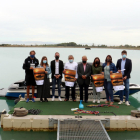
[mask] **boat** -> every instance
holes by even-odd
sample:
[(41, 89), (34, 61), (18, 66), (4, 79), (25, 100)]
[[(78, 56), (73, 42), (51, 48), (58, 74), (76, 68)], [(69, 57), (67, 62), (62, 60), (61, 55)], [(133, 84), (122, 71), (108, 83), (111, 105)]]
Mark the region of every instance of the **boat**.
[[(18, 98), (20, 94), (23, 98), (25, 96), (27, 87), (26, 88), (25, 80), (21, 80), (19, 81), (18, 81), (10, 85), (9, 88), (6, 88), (0, 89), (0, 96), (6, 97), (9, 98)], [(140, 85), (132, 83), (130, 83), (129, 88), (129, 95), (132, 95), (140, 91)], [(61, 97), (64, 98), (65, 96), (65, 83), (64, 79), (62, 79), (61, 90)], [(90, 97), (92, 100), (93, 97), (92, 82), (89, 86), (88, 95), (89, 93), (89, 99)], [(103, 91), (101, 93), (101, 97), (102, 99), (106, 98), (105, 90), (103, 88)], [(79, 96), (79, 92), (80, 93), (78, 84), (76, 84), (76, 96)], [(52, 87), (51, 78), (50, 81), (50, 95), (52, 95)], [(119, 91), (113, 91), (114, 95), (115, 96), (119, 96)], [(37, 94), (37, 88), (35, 85), (35, 93), (34, 95), (36, 98)], [(58, 90), (56, 86), (56, 94), (55, 92), (56, 98), (58, 94)], [(125, 90), (124, 92), (124, 97), (125, 95)], [(31, 93), (31, 90), (30, 91)]]
[(85, 50), (91, 50), (91, 48), (90, 47), (86, 47)]

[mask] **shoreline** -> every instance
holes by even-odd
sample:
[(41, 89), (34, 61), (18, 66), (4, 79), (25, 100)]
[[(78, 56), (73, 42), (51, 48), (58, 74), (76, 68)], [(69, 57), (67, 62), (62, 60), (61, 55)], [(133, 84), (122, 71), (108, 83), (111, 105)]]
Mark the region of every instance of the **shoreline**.
[(60, 46), (22, 46), (18, 45), (20, 46), (0, 46), (0, 48), (87, 48), (87, 50), (94, 49), (94, 48), (97, 49), (119, 49), (126, 50), (124, 49), (129, 50), (140, 50), (140, 48), (139, 48), (134, 47), (136, 48), (132, 47), (134, 48), (130, 47), (132, 48), (125, 47), (119, 48), (121, 47), (97, 47), (87, 46), (89, 47), (83, 46), (78, 46), (80, 47), (76, 46), (77, 47), (73, 46), (66, 46), (68, 47)]

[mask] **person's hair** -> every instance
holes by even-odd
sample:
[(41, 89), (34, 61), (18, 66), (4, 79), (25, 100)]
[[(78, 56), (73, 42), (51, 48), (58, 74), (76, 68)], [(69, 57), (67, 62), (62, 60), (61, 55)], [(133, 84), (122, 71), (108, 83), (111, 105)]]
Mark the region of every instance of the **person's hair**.
[(73, 59), (74, 59), (73, 55), (69, 55), (68, 58), (69, 60), (69, 57), (73, 57)]
[(87, 56), (83, 55), (85, 56), (81, 56), (83, 57), (81, 58), (86, 57), (87, 60)]
[(55, 52), (57, 53), (54, 54), (57, 55), (55, 54), (58, 53), (60, 56), (59, 52)]
[(36, 54), (36, 53), (33, 49), (32, 51), (31, 50), (29, 54), (31, 54), (31, 52), (35, 52), (33, 53)]
[(47, 60), (47, 61), (46, 65), (49, 66), (47, 57), (45, 56), (43, 56), (41, 60), (40, 65), (43, 66), (43, 59), (46, 58)]
[(99, 64), (97, 64), (97, 68), (100, 64), (100, 60), (99, 57), (96, 57), (93, 62), (94, 68), (95, 66), (95, 60), (98, 59), (99, 60)]
[(128, 51), (124, 50), (120, 53), (123, 54), (123, 53), (127, 54), (127, 52)]
[(105, 58), (105, 63), (107, 63), (107, 57), (110, 57), (111, 61), (109, 62), (112, 63), (112, 59), (111, 55), (107, 55), (106, 60)]

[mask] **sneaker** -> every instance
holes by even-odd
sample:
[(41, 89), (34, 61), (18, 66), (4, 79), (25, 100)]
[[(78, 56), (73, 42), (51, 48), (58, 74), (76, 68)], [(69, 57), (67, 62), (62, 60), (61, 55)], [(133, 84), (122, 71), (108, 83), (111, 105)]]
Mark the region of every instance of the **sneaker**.
[(53, 95), (52, 100), (53, 102), (55, 98), (55, 97)]
[(97, 102), (99, 105), (100, 101), (100, 100), (98, 100)]
[(118, 104), (121, 105), (119, 104), (123, 104), (123, 101), (120, 101)]
[(34, 98), (32, 98), (32, 102), (35, 102)]
[(130, 105), (128, 101), (125, 102), (125, 103), (128, 107)]
[(93, 103), (97, 102), (95, 101), (97, 100), (93, 100)]
[(26, 103), (28, 103), (29, 102), (29, 98), (27, 98)]
[(59, 98), (59, 101), (62, 101), (61, 97), (59, 96), (58, 100)]

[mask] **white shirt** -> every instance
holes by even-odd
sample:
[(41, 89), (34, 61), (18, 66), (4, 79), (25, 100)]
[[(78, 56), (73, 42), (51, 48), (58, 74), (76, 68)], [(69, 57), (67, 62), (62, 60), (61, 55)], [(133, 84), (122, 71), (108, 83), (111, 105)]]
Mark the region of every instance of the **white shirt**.
[[(126, 58), (124, 61), (122, 58), (121, 66), (121, 70), (125, 69)], [(122, 71), (122, 75), (124, 75), (124, 71)]]
[(59, 60), (57, 63), (55, 60), (55, 74), (59, 74)]
[[(73, 62), (73, 63), (68, 62), (66, 63), (65, 64), (64, 69), (75, 70), (76, 72), (75, 78), (77, 79), (78, 78), (77, 69), (78, 65), (77, 62)], [(74, 85), (74, 82), (71, 82), (65, 81), (65, 85), (71, 87), (75, 86)]]

